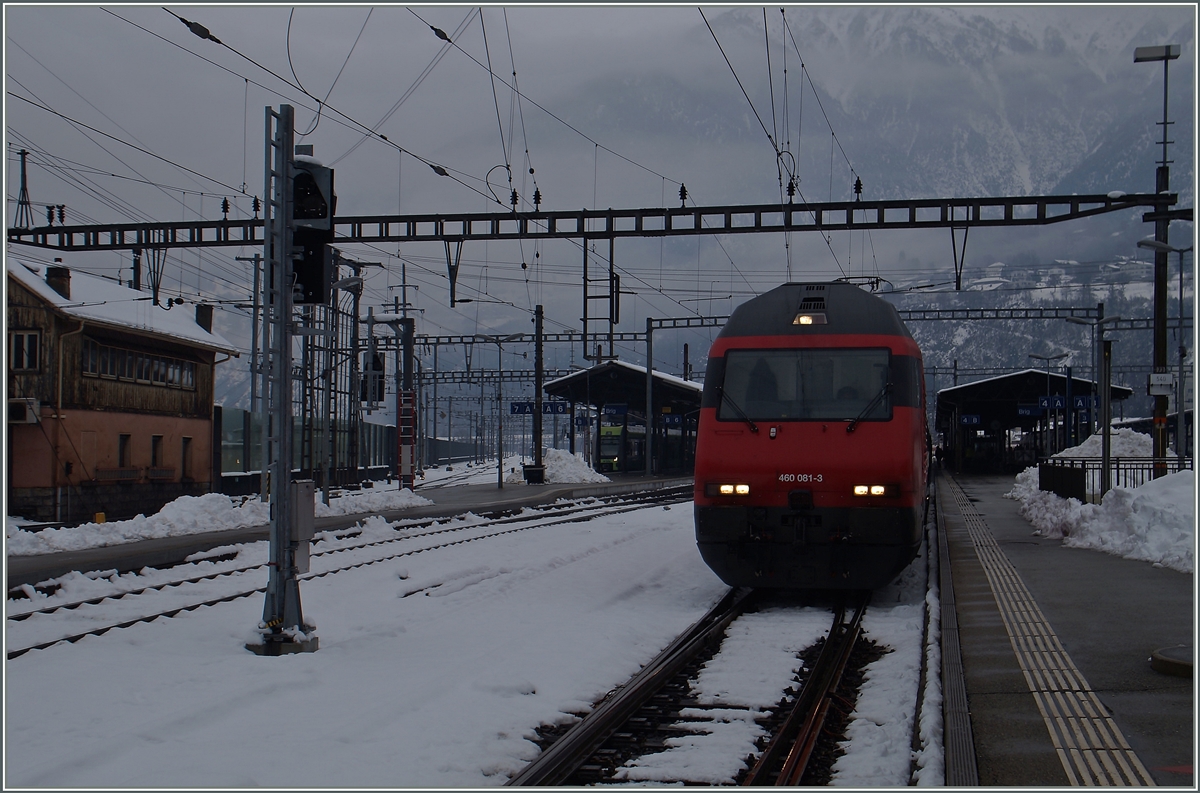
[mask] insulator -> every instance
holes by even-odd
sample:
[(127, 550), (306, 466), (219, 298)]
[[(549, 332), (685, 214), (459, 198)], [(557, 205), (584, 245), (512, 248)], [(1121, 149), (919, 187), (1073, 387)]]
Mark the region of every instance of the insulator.
[(65, 223), (65, 205), (57, 205), (57, 211), (58, 219), (61, 224)]
[(260, 199), (254, 195), (252, 203), (252, 208), (255, 215), (257, 216), (260, 211), (261, 207)]
[(223, 215), (227, 216), (230, 210), (230, 205), (227, 197), (222, 199), (222, 204), (221, 206)]
[(687, 193), (686, 187), (682, 182), (679, 191), (679, 196), (681, 201), (681, 205), (686, 205)]
[(854, 185), (854, 192), (857, 197), (861, 197), (863, 186), (860, 178), (856, 177)]
[(54, 206), (47, 206), (47, 225), (52, 225), (54, 221)]
[(533, 202), (535, 207), (539, 207), (542, 199), (542, 194), (540, 193), (540, 189), (535, 188), (535, 192), (533, 196)]
[(796, 192), (796, 188), (795, 181), (794, 177), (790, 178), (787, 184), (786, 191), (789, 200), (793, 198)]
[(510, 201), (512, 206), (515, 207), (518, 205), (519, 197), (517, 192), (514, 188), (511, 193), (511, 197)]

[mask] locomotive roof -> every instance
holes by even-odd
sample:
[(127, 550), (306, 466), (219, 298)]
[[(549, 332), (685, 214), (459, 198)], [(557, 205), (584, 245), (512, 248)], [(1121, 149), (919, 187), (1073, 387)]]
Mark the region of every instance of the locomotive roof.
[[(891, 304), (853, 284), (841, 282), (786, 283), (742, 304), (735, 309), (719, 335), (723, 337), (746, 336), (856, 334), (911, 336), (896, 310)], [(825, 316), (825, 324), (798, 325), (793, 323), (800, 313)]]

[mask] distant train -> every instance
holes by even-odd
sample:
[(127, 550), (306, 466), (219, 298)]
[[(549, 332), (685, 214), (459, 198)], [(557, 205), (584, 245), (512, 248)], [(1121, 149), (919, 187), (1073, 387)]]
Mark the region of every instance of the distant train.
[(929, 457), (922, 354), (893, 306), (852, 283), (786, 283), (737, 307), (709, 351), (697, 437), (694, 493), (696, 537), (703, 560), (730, 586), (797, 589), (870, 589), (886, 585), (912, 561), (920, 545)]

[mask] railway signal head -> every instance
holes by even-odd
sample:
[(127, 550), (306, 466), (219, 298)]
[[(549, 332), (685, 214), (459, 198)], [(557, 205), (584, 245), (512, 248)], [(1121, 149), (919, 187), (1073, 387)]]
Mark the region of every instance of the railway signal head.
[(336, 208), (336, 197), (333, 191), (334, 178), (332, 170), (307, 157), (299, 157), (293, 161), (292, 206), (291, 217), (294, 255), (293, 264), (295, 302), (299, 304), (328, 304), (334, 277), (331, 244), (333, 237), (333, 218)]

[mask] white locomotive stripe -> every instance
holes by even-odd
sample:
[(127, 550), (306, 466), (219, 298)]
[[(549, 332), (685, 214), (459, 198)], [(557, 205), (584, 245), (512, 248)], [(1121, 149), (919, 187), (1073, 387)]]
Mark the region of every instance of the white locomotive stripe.
[(1094, 692), (1072, 661), (1014, 567), (1004, 554), (986, 524), (957, 483), (948, 478), (949, 487), (963, 517), (980, 562), (984, 569), (1015, 654), (1071, 785), (1155, 786), (1154, 781)]

